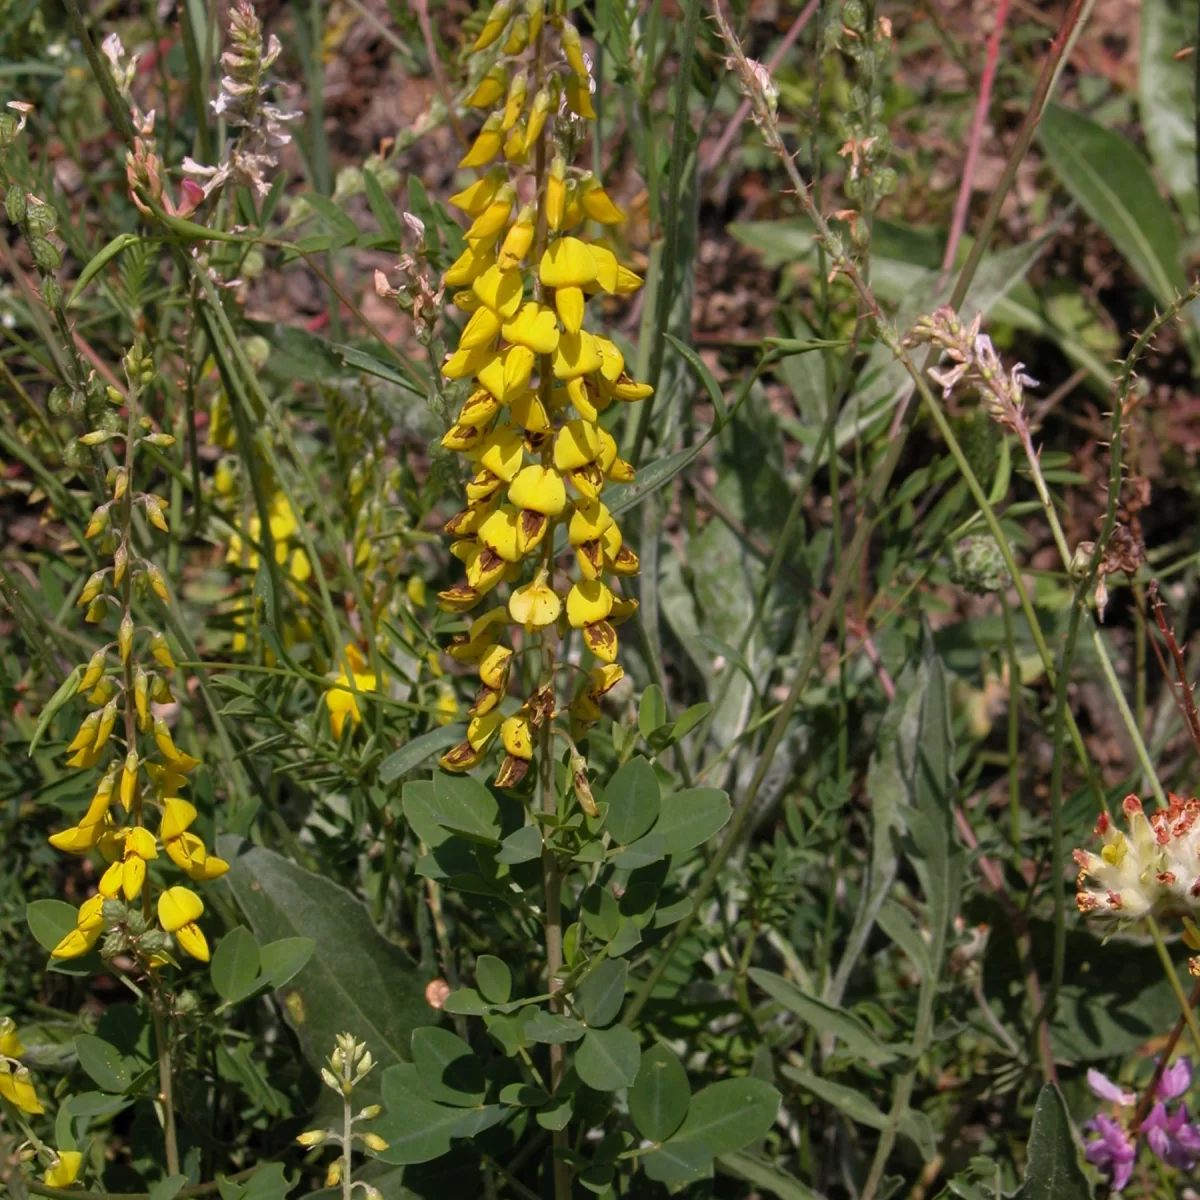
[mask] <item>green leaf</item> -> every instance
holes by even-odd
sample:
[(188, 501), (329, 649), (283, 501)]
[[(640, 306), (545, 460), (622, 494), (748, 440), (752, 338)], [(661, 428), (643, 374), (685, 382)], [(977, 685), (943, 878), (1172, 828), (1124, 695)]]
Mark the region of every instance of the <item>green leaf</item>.
[(574, 1061), (575, 1070), (584, 1084), (599, 1091), (614, 1091), (632, 1085), (636, 1077), (640, 1062), (640, 1050), (636, 1034), (623, 1024), (604, 1029), (589, 1029), (576, 1051)]
[(455, 775), (440, 771), (433, 776), (433, 800), (430, 811), (435, 821), (443, 827), (471, 840), (490, 845), (499, 844), (501, 829), (500, 809), (495, 797), (482, 783), (468, 775)]
[(260, 963), (260, 950), (252, 933), (243, 926), (238, 926), (221, 938), (212, 959), (210, 973), (215, 990), (222, 999), (231, 1003), (243, 999), (257, 988)]
[(813, 996), (807, 995), (785, 978), (761, 968), (751, 968), (748, 973), (751, 979), (773, 999), (798, 1016), (820, 1034), (833, 1034), (842, 1042), (847, 1052), (875, 1064), (884, 1064), (895, 1060), (896, 1054), (881, 1043), (867, 1024), (856, 1016), (840, 1007), (827, 1004)]
[(524, 1031), (529, 1040), (545, 1044), (560, 1044), (577, 1041), (585, 1035), (586, 1029), (574, 1018), (539, 1010), (525, 1022)]
[(672, 741), (679, 741), (684, 737), (704, 719), (712, 709), (712, 705), (707, 702), (701, 702), (689, 707), (672, 726)]
[(654, 769), (645, 758), (638, 755), (617, 770), (605, 788), (605, 796), (608, 806), (605, 824), (615, 841), (624, 845), (634, 842), (650, 829), (659, 815), (660, 803), (660, 788)]
[(537, 825), (530, 824), (522, 827), (503, 839), (500, 850), (496, 855), (496, 862), (514, 865), (540, 858), (543, 846), (541, 830)]
[(641, 1135), (653, 1142), (664, 1142), (678, 1129), (686, 1116), (690, 1105), (690, 1089), (686, 1071), (677, 1055), (668, 1046), (658, 1043), (643, 1052), (636, 1078), (627, 1098), (630, 1116)]
[(593, 1029), (609, 1025), (619, 1014), (624, 1001), (628, 964), (622, 960), (604, 959), (594, 967), (579, 986), (577, 994), (584, 1021)]
[(131, 1082), (131, 1074), (125, 1058), (116, 1047), (92, 1034), (77, 1034), (73, 1040), (80, 1064), (91, 1078), (103, 1091), (120, 1094), (127, 1090)]
[(467, 1042), (448, 1030), (433, 1026), (414, 1030), (411, 1043), (412, 1057), (423, 1092), (430, 1101), (462, 1108), (482, 1105), (486, 1095), (486, 1085), (481, 1062)]
[(173, 1200), (180, 1190), (187, 1182), (187, 1176), (182, 1174), (176, 1174), (161, 1179), (151, 1187), (149, 1194), (149, 1200)]
[(366, 194), (371, 210), (382, 231), (399, 243), (404, 243), (404, 228), (393, 204), (388, 198), (375, 175), (370, 170), (365, 170), (362, 175)]
[(56, 690), (41, 712), (27, 751), (27, 756), (32, 756), (38, 744), (56, 715), (75, 695), (84, 671), (83, 667), (76, 665)]
[(769, 1083), (751, 1076), (723, 1080), (705, 1087), (692, 1096), (688, 1114), (672, 1142), (699, 1141), (707, 1145), (713, 1155), (722, 1155), (739, 1149), (765, 1136), (775, 1121), (781, 1101), (780, 1093)]
[[(853, 1121), (878, 1130), (885, 1129), (889, 1117), (858, 1090), (785, 1064), (780, 1069), (782, 1074), (839, 1110)], [(932, 1127), (924, 1114), (907, 1107), (897, 1125), (898, 1131), (914, 1143), (925, 1161), (929, 1161), (936, 1151)]]
[(308, 191), (294, 198), (310, 208), (330, 227), (342, 237), (356, 238), (359, 232), (358, 228), (350, 217), (335, 203), (327, 197), (315, 191)]
[(717, 1160), (717, 1166), (727, 1173), (753, 1184), (758, 1191), (764, 1191), (782, 1200), (822, 1200), (817, 1193), (788, 1173), (764, 1160), (745, 1152), (732, 1152), (720, 1156)]
[(112, 239), (88, 261), (81, 272), (67, 300), (65, 307), (70, 309), (86, 287), (104, 267), (127, 248), (143, 240), (139, 235), (131, 233), (122, 233)]
[(46, 899), (32, 902), (26, 906), (26, 920), (33, 935), (40, 945), (49, 952), (69, 933), (76, 928), (78, 914), (75, 906), (60, 900)]
[(413, 378), (399, 369), (391, 360), (384, 360), (369, 351), (350, 345), (330, 342), (329, 349), (338, 356), (346, 367), (384, 380), (398, 386), (414, 395), (423, 395)]
[(231, 864), (226, 883), (259, 942), (308, 936), (317, 944), (311, 958), (281, 990), (282, 1008), (310, 1064), (317, 1068), (326, 1060), (337, 1034), (346, 1030), (367, 1043), (380, 1068), (362, 1081), (363, 1103), (371, 1103), (378, 1091), (377, 1075), (407, 1057), (412, 1030), (438, 1020), (423, 996), (426, 977), (399, 947), (383, 937), (374, 927), (369, 912), (356, 897), (327, 878), (307, 871), (267, 848), (253, 846), (230, 834), (219, 839), (218, 853)]
[(663, 837), (665, 854), (679, 855), (698, 847), (716, 834), (730, 819), (732, 808), (729, 798), (724, 791), (714, 788), (694, 788), (666, 795), (662, 798), (659, 816), (653, 831)]
[(653, 733), (665, 724), (667, 718), (665, 698), (661, 686), (652, 683), (644, 692), (639, 706), (638, 719), (639, 729), (643, 737), (649, 739)]
[(664, 337), (687, 362), (695, 373), (707, 392), (716, 412), (715, 428), (719, 430), (728, 422), (728, 411), (721, 388), (707, 366), (695, 350), (669, 333), (664, 333)]
[(502, 959), (489, 955), (481, 955), (476, 962), (476, 976), (480, 993), (488, 1000), (497, 1004), (507, 1003), (511, 996), (512, 980), (511, 970)]
[(447, 997), (443, 1005), (443, 1010), (450, 1014), (481, 1016), (489, 1012), (489, 1007), (476, 989), (468, 988), (460, 988), (451, 992)]
[(712, 1174), (713, 1152), (707, 1144), (700, 1140), (673, 1139), (641, 1158), (642, 1167), (648, 1178), (664, 1184), (670, 1188), (676, 1188), (686, 1183), (705, 1178)]
[(1197, 194), (1193, 59), (1176, 57), (1180, 49), (1195, 43), (1199, 3), (1195, 0), (1142, 0), (1138, 61), (1139, 104), (1142, 132), (1159, 178), (1165, 183), (1178, 205), (1194, 217), (1197, 212)]
[(611, 940), (617, 933), (621, 914), (617, 900), (608, 888), (593, 884), (584, 891), (580, 906), (580, 918), (584, 926), (595, 936), (605, 941)]
[(435, 729), (413, 739), (383, 760), (378, 769), (379, 782), (386, 786), (420, 765), (435, 754), (462, 741), (465, 737), (465, 725), (453, 724)]
[(279, 939), (260, 948), (261, 968), (265, 981), (273, 988), (281, 988), (303, 968), (312, 956), (316, 948), (316, 943), (308, 937), (291, 937)]
[(1056, 173), (1078, 203), (1103, 230), (1162, 304), (1168, 304), (1187, 285), (1179, 262), (1180, 250), (1175, 217), (1161, 196), (1143, 158), (1128, 140), (1081, 114), (1050, 103), (1038, 128), (1041, 144)]
[(1092, 1191), (1081, 1165), (1079, 1148), (1073, 1134), (1069, 1115), (1058, 1088), (1048, 1083), (1043, 1086), (1035, 1108), (1027, 1151), (1027, 1162), (1024, 1180), (1017, 1194), (1018, 1200), (1090, 1200)]
[(665, 855), (663, 839), (657, 832), (651, 832), (625, 847), (613, 860), (614, 864), (621, 869), (634, 870), (651, 865), (663, 859)]

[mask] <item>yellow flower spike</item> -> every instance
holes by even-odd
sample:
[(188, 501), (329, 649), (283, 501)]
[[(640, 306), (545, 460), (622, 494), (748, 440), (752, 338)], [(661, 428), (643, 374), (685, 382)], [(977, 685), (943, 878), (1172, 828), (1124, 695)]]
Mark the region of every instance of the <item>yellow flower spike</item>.
[(12, 1058), (18, 1058), (26, 1052), (19, 1038), (16, 1025), (12, 1017), (0, 1017), (0, 1055)]
[(577, 29), (568, 21), (564, 21), (560, 33), (563, 52), (568, 62), (576, 76), (585, 80), (590, 78), (586, 64), (584, 60), (581, 40)]
[(524, 346), (536, 354), (551, 354), (557, 347), (560, 335), (554, 311), (534, 301), (529, 301), (522, 306), (517, 314), (502, 326), (503, 337), (512, 344)]
[(502, 319), (498, 314), (482, 304), (471, 316), (459, 339), (459, 350), (470, 350), (491, 345), (501, 331)]
[(545, 197), (545, 207), (548, 228), (552, 233), (561, 230), (566, 203), (566, 163), (561, 155), (556, 155), (552, 161), (547, 179)]
[(526, 11), (529, 21), (529, 40), (531, 44), (535, 42), (541, 30), (544, 17), (545, 0), (526, 0)]
[(210, 951), (206, 938), (199, 926), (193, 923), (189, 923), (176, 930), (174, 935), (180, 947), (190, 956), (202, 962), (210, 962)]
[(585, 179), (580, 189), (580, 202), (587, 216), (599, 224), (613, 226), (623, 224), (627, 219), (624, 213), (617, 207), (603, 187), (595, 179)]
[(500, 728), (503, 718), (498, 711), (488, 713), (471, 720), (468, 726), (467, 735), (467, 742), (474, 751), (483, 751)]
[(536, 209), (531, 205), (524, 205), (520, 211), (517, 220), (508, 231), (498, 253), (497, 264), (502, 270), (509, 270), (518, 266), (528, 253), (534, 237), (536, 216)]
[(566, 423), (556, 435), (554, 445), (554, 466), (561, 473), (577, 469), (595, 461), (600, 452), (601, 446), (598, 426), (582, 420), (573, 420)]
[(528, 90), (528, 77), (523, 71), (516, 74), (509, 84), (505, 106), (503, 113), (501, 128), (507, 133), (514, 125), (523, 112)]
[(521, 557), (518, 547), (518, 531), (519, 514), (516, 509), (508, 506), (502, 506), (492, 513), (482, 525), (479, 532), (479, 541), (505, 561), (510, 563), (519, 561)]
[(204, 912), (204, 905), (199, 895), (184, 886), (174, 886), (163, 891), (158, 898), (157, 909), (159, 922), (165, 932), (174, 933), (185, 925), (195, 923)]
[(177, 867), (189, 873), (195, 869), (203, 866), (207, 856), (203, 841), (196, 835), (185, 832), (164, 841), (164, 848), (168, 856)]
[(74, 737), (67, 747), (68, 753), (84, 749), (89, 749), (94, 745), (97, 731), (101, 721), (101, 711), (95, 711), (86, 715)]
[(503, 145), (504, 158), (509, 164), (519, 165), (525, 162), (527, 157), (525, 137), (525, 122), (522, 118), (508, 134)]
[(495, 264), (495, 255), (482, 247), (471, 247), (470, 244), (447, 270), (443, 278), (448, 287), (467, 287)]
[(178, 837), (192, 826), (197, 817), (197, 809), (189, 802), (177, 797), (171, 797), (164, 800), (163, 814), (160, 822), (159, 835), (164, 842)]
[(506, 183), (501, 186), (485, 209), (475, 219), (464, 235), (470, 243), (495, 238), (505, 227), (509, 220), (516, 197), (515, 191), (510, 184)]
[(532, 731), (528, 716), (517, 714), (504, 720), (501, 727), (501, 738), (507, 754), (529, 761), (533, 756), (533, 746)]
[(81, 694), (94, 688), (104, 674), (106, 658), (106, 651), (100, 648), (91, 657), (79, 684), (76, 690), (76, 694)]
[(122, 663), (126, 663), (131, 653), (134, 635), (134, 622), (127, 612), (123, 617), (118, 630), (118, 650)]
[(575, 502), (568, 528), (568, 539), (571, 546), (577, 547), (600, 538), (614, 523), (611, 514), (605, 505), (597, 500), (583, 500)]
[(567, 334), (578, 334), (582, 327), (585, 308), (585, 299), (583, 291), (580, 287), (562, 287), (554, 290), (554, 301), (556, 310)]
[(563, 512), (567, 502), (566, 492), (561, 475), (555, 470), (539, 465), (531, 465), (522, 469), (508, 489), (508, 500), (519, 509), (530, 510), (554, 518)]
[(105, 579), (108, 572), (107, 568), (95, 572), (89, 577), (76, 603), (80, 607), (91, 605), (99, 596), (103, 590)]
[(459, 168), (482, 167), (488, 165), (500, 150), (503, 143), (503, 134), (501, 128), (502, 117), (494, 112), (487, 119), (471, 147), (458, 163)]
[(477, 37), (469, 53), (477, 53), (485, 49), (499, 39), (507, 26), (512, 14), (512, 0), (497, 0), (490, 11), (483, 28)]
[(38, 1100), (31, 1073), (23, 1066), (19, 1066), (14, 1070), (0, 1072), (0, 1095), (22, 1111), (33, 1115), (42, 1114), (45, 1110)]
[(555, 378), (565, 381), (576, 377), (598, 371), (602, 365), (602, 360), (593, 335), (583, 330), (576, 333), (566, 333), (560, 338), (558, 346), (552, 358), (553, 371)]
[(546, 569), (542, 567), (532, 582), (515, 590), (509, 599), (508, 610), (513, 621), (521, 625), (530, 632), (552, 625), (558, 618), (562, 609), (561, 599), (550, 586)]
[(529, 43), (529, 35), (530, 23), (528, 17), (522, 14), (514, 20), (510, 34), (502, 49), (503, 54), (513, 56), (521, 53)]
[(593, 284), (588, 286), (587, 291), (592, 292), (599, 290), (609, 294), (616, 294), (620, 281), (620, 274), (621, 268), (615, 254), (606, 247), (593, 243), (591, 247), (597, 266), (597, 277)]
[[(491, 109), (505, 94), (507, 86), (507, 72), (502, 65), (496, 64), (484, 75), (466, 102), (469, 107)], [(467, 209), (467, 205), (459, 203), (455, 197), (451, 197), (450, 202), (460, 208)]]
[(459, 348), (446, 359), (442, 366), (442, 374), (449, 379), (467, 378), (477, 373), (480, 367), (496, 355), (490, 348)]
[(74, 1150), (62, 1150), (57, 1152), (54, 1164), (43, 1176), (43, 1181), (47, 1186), (55, 1188), (67, 1188), (76, 1182), (82, 1163), (83, 1156), (81, 1152)]
[(596, 279), (598, 269), (590, 245), (570, 235), (556, 239), (544, 252), (539, 267), (539, 279), (544, 287), (552, 288), (581, 287)]
[(543, 88), (536, 95), (531, 109), (524, 137), (523, 148), (526, 154), (533, 150), (545, 126), (552, 104), (550, 93)]
[(506, 689), (513, 652), (510, 648), (499, 645), (492, 645), (481, 659), (478, 672), (481, 682), (488, 688), (501, 693)]
[(524, 448), (522, 435), (514, 425), (506, 424), (496, 428), (481, 442), (476, 458), (480, 465), (504, 483), (511, 482), (522, 467), (524, 459)]
[(520, 272), (514, 269), (502, 270), (497, 262), (480, 274), (472, 283), (472, 290), (482, 303), (507, 321), (519, 310), (524, 296), (524, 281)]
[(131, 902), (140, 895), (146, 877), (146, 864), (144, 859), (133, 855), (121, 864), (122, 869), (121, 890), (125, 897), (126, 901)]
[(567, 597), (566, 606), (568, 621), (572, 627), (579, 628), (606, 620), (613, 608), (613, 593), (602, 581), (592, 580), (577, 583), (572, 587)]
[(139, 762), (139, 758), (136, 750), (132, 749), (127, 752), (122, 769), (119, 797), (119, 801), (123, 809), (128, 812), (132, 805), (136, 787)]
[(216, 855), (207, 855), (202, 862), (193, 866), (187, 870), (189, 878), (197, 882), (209, 882), (222, 876), (230, 870), (229, 863)]
[(618, 639), (613, 627), (606, 619), (588, 625), (583, 628), (583, 640), (588, 649), (599, 659), (606, 664), (612, 664), (615, 660), (618, 648)]
[(477, 448), (482, 436), (480, 428), (472, 424), (455, 424), (443, 436), (440, 443), (443, 447), (454, 452), (467, 453)]
[(93, 747), (93, 751), (97, 753), (106, 745), (116, 721), (118, 713), (117, 701), (115, 699), (108, 702), (102, 711)]
[(154, 631), (151, 636), (149, 646), (152, 656), (158, 664), (168, 670), (174, 669), (175, 664), (165, 637), (160, 631)]
[(535, 391), (528, 391), (510, 400), (509, 405), (513, 419), (529, 434), (545, 434), (552, 428), (551, 420), (539, 393)]
[[(565, 81), (565, 95), (568, 108), (577, 115), (586, 120), (597, 120), (597, 115), (591, 96), (591, 80), (582, 80), (574, 75)], [(566, 222), (568, 227), (582, 219), (582, 211), (574, 220)]]

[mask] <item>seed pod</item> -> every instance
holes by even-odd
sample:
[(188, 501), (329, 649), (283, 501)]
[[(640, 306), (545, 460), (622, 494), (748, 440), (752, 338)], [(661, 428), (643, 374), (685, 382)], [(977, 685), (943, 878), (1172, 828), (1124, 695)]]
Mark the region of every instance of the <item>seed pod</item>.
[(6, 214), (10, 223), (16, 226), (20, 226), (25, 219), (27, 208), (25, 194), (19, 187), (12, 185), (8, 190), (5, 202)]
[(62, 264), (62, 255), (56, 246), (45, 237), (31, 235), (28, 239), (28, 245), (35, 264), (42, 273), (47, 273), (57, 270)]
[(26, 214), (25, 219), (30, 234), (36, 236), (43, 236), (54, 230), (57, 224), (57, 213), (54, 207), (30, 192), (26, 197)]
[(54, 310), (61, 304), (63, 295), (61, 286), (53, 276), (47, 276), (42, 282), (42, 298), (48, 309)]

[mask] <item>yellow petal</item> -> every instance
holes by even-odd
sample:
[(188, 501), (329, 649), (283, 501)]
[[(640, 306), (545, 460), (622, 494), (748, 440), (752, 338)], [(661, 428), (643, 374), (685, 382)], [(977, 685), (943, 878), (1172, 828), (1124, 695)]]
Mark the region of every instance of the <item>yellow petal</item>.
[(146, 877), (146, 865), (145, 860), (135, 855), (125, 860), (122, 865), (122, 891), (127, 901), (133, 901), (141, 892)]
[(606, 619), (613, 608), (613, 596), (611, 591), (601, 580), (577, 582), (571, 589), (567, 598), (567, 614), (570, 625), (575, 628), (580, 628)]
[(520, 307), (524, 293), (524, 281), (520, 271), (515, 269), (501, 270), (498, 264), (494, 264), (473, 281), (472, 288), (474, 293), (483, 304), (506, 320), (510, 319)]
[(128, 829), (126, 836), (125, 851), (126, 857), (135, 856), (145, 861), (157, 858), (156, 840), (154, 836), (149, 830), (142, 827), (135, 826)]
[(37, 1097), (31, 1073), (26, 1067), (20, 1066), (9, 1074), (1, 1075), (0, 1079), (5, 1085), (3, 1092), (21, 1111), (34, 1115), (40, 1114), (45, 1111)]
[(500, 727), (503, 719), (499, 711), (493, 711), (475, 718), (469, 723), (467, 733), (467, 742), (474, 751), (482, 751)]
[(612, 526), (613, 518), (605, 505), (597, 500), (582, 500), (575, 503), (568, 530), (569, 541), (572, 546), (579, 546), (587, 542), (599, 539), (606, 530)]
[(66, 1188), (73, 1184), (77, 1179), (82, 1163), (82, 1153), (74, 1150), (62, 1150), (57, 1152), (57, 1162), (44, 1174), (43, 1179), (46, 1185), (55, 1188)]
[(600, 452), (601, 444), (597, 426), (581, 420), (572, 420), (560, 429), (555, 438), (554, 449), (554, 464), (559, 472), (566, 472), (583, 466), (594, 461)]
[(188, 871), (189, 878), (198, 882), (207, 882), (220, 877), (227, 873), (229, 869), (229, 863), (216, 855), (209, 855), (200, 863), (191, 867)]
[(561, 336), (553, 358), (553, 371), (556, 378), (565, 380), (600, 370), (603, 362), (596, 344), (596, 339), (589, 333), (582, 330), (576, 333), (565, 333)]
[(470, 350), (491, 345), (501, 330), (502, 322), (499, 315), (486, 306), (481, 306), (474, 312), (463, 330), (459, 340), (459, 351)]
[(179, 885), (165, 890), (160, 894), (157, 907), (159, 921), (165, 932), (173, 933), (190, 923), (194, 922), (204, 913), (204, 904), (200, 897), (189, 889)]
[(611, 624), (606, 619), (585, 626), (583, 630), (583, 639), (585, 644), (592, 653), (604, 663), (613, 663), (616, 657), (618, 646), (617, 636)]
[(519, 430), (511, 425), (502, 425), (490, 433), (480, 445), (476, 458), (480, 465), (505, 482), (511, 482), (522, 467), (524, 456), (523, 438)]
[(207, 963), (210, 959), (210, 952), (205, 936), (197, 924), (188, 923), (174, 931), (175, 938), (181, 948), (190, 956)]
[(506, 751), (515, 757), (527, 760), (533, 759), (532, 731), (527, 717), (517, 714), (504, 720), (501, 729), (501, 738)]
[(475, 217), (490, 205), (505, 182), (505, 172), (497, 167), (449, 198), (449, 203)]
[(590, 247), (578, 238), (566, 236), (558, 239), (549, 246), (543, 254), (539, 269), (540, 282), (545, 286), (553, 288), (581, 287), (597, 278), (597, 264)]
[(554, 293), (555, 308), (568, 334), (578, 334), (582, 327), (585, 308), (584, 294), (579, 286), (558, 287)]
[(501, 130), (501, 118), (496, 114), (491, 114), (468, 151), (458, 163), (459, 168), (480, 167), (487, 165), (498, 154), (503, 142), (503, 134)]
[(618, 288), (621, 268), (615, 255), (612, 251), (600, 245), (592, 244), (591, 249), (597, 264), (597, 275), (594, 286), (610, 294), (615, 294)]
[(164, 809), (159, 828), (159, 836), (165, 841), (177, 837), (190, 827), (197, 817), (197, 811), (193, 805), (185, 800), (175, 797), (164, 800)]
[(558, 516), (566, 506), (566, 491), (561, 475), (555, 470), (538, 465), (531, 465), (524, 468), (513, 481), (508, 490), (508, 500), (519, 509), (527, 509), (550, 516)]
[(554, 312), (534, 301), (529, 301), (523, 305), (514, 318), (503, 325), (501, 331), (505, 339), (511, 343), (526, 347), (537, 354), (551, 354), (556, 349), (559, 339), (559, 331)]
[(123, 879), (123, 861), (119, 860), (114, 862), (105, 870), (98, 883), (98, 891), (101, 896), (108, 899), (114, 898), (120, 893)]
[(464, 378), (477, 374), (480, 368), (495, 357), (495, 352), (486, 347), (474, 347), (472, 348), (460, 348), (447, 358), (442, 367), (442, 372), (445, 377), (453, 379)]
[(479, 247), (468, 246), (464, 251), (447, 270), (443, 278), (447, 285), (453, 287), (466, 287), (495, 264), (495, 255)]
[(544, 433), (551, 429), (551, 421), (540, 395), (535, 391), (528, 391), (509, 400), (510, 410), (513, 418), (521, 427), (530, 433)]
[(517, 194), (510, 185), (504, 184), (495, 194), (489, 203), (474, 219), (465, 236), (469, 243), (475, 244), (495, 238), (506, 226), (510, 218)]
[(543, 569), (538, 574), (534, 581), (514, 591), (509, 601), (509, 613), (513, 620), (530, 631), (553, 624), (561, 613), (561, 600), (547, 583), (547, 572)]
[(493, 645), (482, 656), (479, 667), (479, 676), (482, 683), (487, 687), (497, 691), (503, 691), (507, 683), (509, 668), (513, 655), (512, 650), (505, 646)]
[(490, 515), (480, 528), (479, 540), (507, 562), (518, 562), (521, 557), (517, 543), (517, 529), (519, 514), (516, 509), (508, 506), (502, 506)]
[[(51, 956), (55, 958), (66, 959), (79, 957), (89, 952), (98, 940), (99, 933), (86, 933), (77, 929), (68, 933), (51, 951)], [(0, 1076), (0, 1084), (4, 1078)]]
[(581, 190), (581, 204), (588, 217), (602, 225), (620, 225), (626, 220), (625, 214), (616, 206), (607, 192), (593, 181), (592, 187), (585, 185)]

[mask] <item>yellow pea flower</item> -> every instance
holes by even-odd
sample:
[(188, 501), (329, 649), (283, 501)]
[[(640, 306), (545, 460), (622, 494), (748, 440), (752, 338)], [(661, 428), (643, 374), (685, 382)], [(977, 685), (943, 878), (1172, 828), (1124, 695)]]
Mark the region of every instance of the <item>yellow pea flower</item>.
[(478, 671), (479, 677), (484, 686), (494, 691), (503, 693), (506, 689), (513, 652), (507, 647), (498, 644), (490, 647), (481, 658)]
[(573, 333), (564, 333), (560, 339), (552, 360), (553, 372), (556, 379), (567, 380), (593, 372), (599, 371), (602, 365), (602, 360), (593, 335), (583, 330)]
[(532, 731), (528, 716), (519, 713), (504, 720), (501, 729), (501, 739), (507, 753), (516, 757), (528, 760), (533, 758)]
[(518, 548), (518, 532), (519, 514), (518, 510), (509, 506), (501, 506), (484, 521), (479, 530), (479, 541), (508, 563), (519, 562), (522, 556)]
[(594, 462), (600, 453), (601, 445), (597, 425), (581, 420), (571, 420), (561, 428), (555, 438), (554, 447), (554, 466), (560, 472), (567, 472)]
[(523, 468), (514, 479), (508, 490), (508, 500), (519, 509), (530, 510), (552, 517), (558, 516), (566, 507), (567, 499), (562, 477), (556, 470), (535, 464)]
[(612, 610), (613, 604), (613, 593), (601, 580), (585, 580), (574, 585), (568, 594), (566, 604), (569, 624), (576, 629), (607, 619)]
[(535, 229), (536, 211), (532, 205), (525, 205), (521, 210), (516, 221), (507, 232), (498, 252), (497, 264), (503, 271), (518, 267), (528, 253), (533, 241)]
[[(497, 64), (484, 75), (466, 102), (468, 106), (477, 108), (490, 109), (505, 95), (507, 84), (507, 73), (503, 65)], [(465, 204), (461, 204), (452, 196), (450, 202), (461, 208), (470, 211)]]
[(618, 225), (625, 222), (626, 216), (615, 204), (602, 186), (594, 179), (584, 181), (580, 191), (580, 203), (588, 217), (600, 224), (607, 225)]
[(483, 304), (507, 321), (519, 310), (524, 294), (524, 281), (520, 271), (515, 269), (502, 270), (497, 260), (472, 281), (472, 291)]
[[(15, 1070), (0, 1069), (0, 1095), (22, 1111), (34, 1115), (44, 1113), (44, 1109), (37, 1097), (31, 1074), (27, 1068), (19, 1065)], [(2, 1066), (7, 1068), (7, 1063)]]
[(530, 632), (553, 624), (559, 617), (562, 607), (561, 599), (550, 586), (546, 569), (542, 567), (532, 582), (515, 590), (510, 598), (508, 607), (511, 618)]
[(487, 119), (472, 145), (457, 165), (461, 168), (486, 166), (495, 156), (500, 149), (503, 142), (503, 134), (501, 129), (502, 119), (499, 114), (493, 113)]
[(510, 19), (512, 12), (512, 5), (511, 0), (497, 0), (490, 11), (484, 26), (471, 48), (470, 54), (478, 53), (494, 43), (503, 33)]
[[(329, 714), (331, 728), (334, 738), (340, 741), (347, 718), (354, 727), (361, 723), (361, 715), (354, 692), (338, 685), (350, 683), (350, 679), (343, 667), (331, 688), (325, 695), (325, 701)], [(356, 646), (347, 643), (344, 652), (352, 672), (355, 686), (359, 692), (374, 692), (378, 690), (378, 680), (374, 673), (367, 672), (365, 659)]]
[(43, 1181), (47, 1186), (57, 1188), (67, 1188), (76, 1182), (82, 1163), (82, 1153), (75, 1150), (61, 1150), (56, 1153), (55, 1162), (51, 1168), (47, 1170), (43, 1176)]
[(465, 235), (469, 242), (481, 242), (496, 238), (508, 223), (516, 197), (516, 192), (510, 184), (505, 183), (498, 188), (485, 208), (476, 216)]
[(502, 425), (493, 430), (481, 443), (476, 455), (479, 464), (499, 480), (507, 483), (513, 480), (521, 468), (524, 457), (524, 440), (519, 430), (511, 425)]
[(528, 78), (525, 72), (521, 71), (514, 75), (508, 86), (506, 101), (502, 119), (502, 128), (506, 133), (513, 127), (523, 112), (528, 90)]
[(554, 311), (534, 301), (529, 301), (509, 320), (502, 325), (501, 332), (508, 342), (525, 347), (537, 354), (551, 354), (557, 347), (560, 335)]
[(495, 255), (482, 245), (473, 246), (469, 245), (445, 273), (443, 279), (448, 286), (457, 287), (466, 287), (496, 263)]

